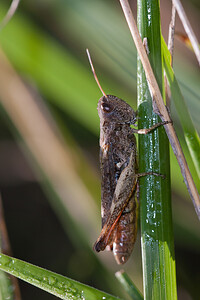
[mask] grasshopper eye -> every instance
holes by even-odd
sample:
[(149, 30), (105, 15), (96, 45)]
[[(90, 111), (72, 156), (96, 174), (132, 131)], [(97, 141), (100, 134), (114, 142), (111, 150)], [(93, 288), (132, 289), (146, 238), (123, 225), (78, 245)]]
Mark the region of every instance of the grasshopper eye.
[(113, 108), (112, 108), (110, 104), (106, 103), (102, 103), (101, 105), (101, 109), (105, 112), (107, 113), (111, 112)]

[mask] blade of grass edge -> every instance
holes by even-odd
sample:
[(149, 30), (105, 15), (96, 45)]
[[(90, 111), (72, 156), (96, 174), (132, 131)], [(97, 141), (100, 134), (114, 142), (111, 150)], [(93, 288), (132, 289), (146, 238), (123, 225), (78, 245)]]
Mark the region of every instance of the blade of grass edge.
[(200, 180), (200, 139), (198, 134), (194, 126), (191, 118), (186, 104), (183, 96), (180, 89), (176, 78), (173, 70), (170, 64), (171, 57), (168, 49), (163, 37), (161, 39), (163, 55), (164, 59), (164, 66), (166, 74), (169, 84), (171, 92), (172, 97), (178, 114), (181, 124), (183, 128), (185, 139), (197, 173)]
[(92, 300), (99, 299), (106, 299), (115, 300), (120, 298), (108, 294), (76, 281), (50, 271), (20, 260), (0, 253), (0, 269), (19, 278), (56, 296), (61, 299), (88, 299)]
[(137, 300), (142, 300), (144, 299), (141, 293), (140, 292), (131, 280), (127, 273), (122, 270), (115, 273), (116, 278), (117, 278), (123, 287), (125, 291), (129, 294), (132, 299)]

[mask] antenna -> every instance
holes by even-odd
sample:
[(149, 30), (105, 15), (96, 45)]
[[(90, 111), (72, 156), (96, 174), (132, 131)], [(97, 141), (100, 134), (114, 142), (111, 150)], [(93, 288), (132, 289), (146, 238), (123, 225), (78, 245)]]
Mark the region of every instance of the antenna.
[(100, 84), (95, 71), (91, 58), (90, 54), (88, 49), (86, 49), (86, 51), (89, 61), (93, 74), (97, 84), (102, 93), (106, 98), (107, 96), (103, 90)]

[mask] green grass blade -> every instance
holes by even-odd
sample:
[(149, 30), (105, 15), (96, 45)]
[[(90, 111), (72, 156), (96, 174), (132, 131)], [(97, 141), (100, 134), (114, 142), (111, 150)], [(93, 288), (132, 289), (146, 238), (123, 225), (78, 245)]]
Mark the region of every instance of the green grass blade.
[(54, 295), (61, 299), (88, 299), (92, 300), (101, 299), (108, 299), (113, 300), (118, 298), (103, 292), (88, 286), (73, 280), (63, 276), (28, 263), (2, 254), (0, 256), (0, 269), (19, 278)]
[(170, 60), (171, 60), (170, 54), (166, 44), (163, 38), (162, 37), (161, 43), (162, 41), (162, 46), (164, 61), (164, 66), (166, 74), (169, 84), (173, 100), (183, 129), (186, 142), (195, 167), (199, 178), (200, 180), (200, 139), (198, 134), (194, 126), (190, 115), (186, 104), (178, 84), (176, 77), (172, 68), (170, 64)]
[[(11, 300), (16, 298), (17, 300), (17, 295), (18, 289), (17, 282), (13, 280), (12, 276), (9, 275), (2, 271), (0, 271), (0, 299), (3, 300)], [(10, 244), (8, 238), (8, 237), (5, 220), (4, 218), (4, 214), (1, 196), (0, 194), (0, 248), (2, 252), (6, 252), (6, 253), (10, 252)]]
[(0, 298), (1, 300), (14, 299), (13, 291), (13, 287), (11, 279), (8, 274), (5, 274), (5, 272), (0, 271)]
[(142, 300), (144, 299), (142, 295), (135, 285), (133, 283), (130, 278), (127, 274), (127, 273), (123, 271), (120, 271), (115, 274), (117, 279), (118, 279), (121, 284), (126, 292), (129, 294), (132, 299), (137, 300)]
[[(163, 181), (160, 177), (150, 176), (142, 177), (140, 181), (141, 221), (141, 235), (142, 249), (143, 269), (144, 291), (144, 299), (169, 300), (176, 299), (176, 282), (174, 253), (172, 223), (170, 191), (170, 172), (169, 147), (168, 140), (165, 133), (164, 128), (160, 128), (154, 132), (144, 136), (139, 136), (139, 172), (144, 172), (153, 171), (167, 176)], [(138, 1), (138, 26), (142, 38), (147, 37), (149, 50), (150, 51), (149, 58), (161, 91), (163, 91), (163, 70), (161, 45), (159, 1)], [(139, 128), (148, 128), (161, 120), (158, 117), (152, 110), (152, 100), (149, 91), (146, 79), (140, 60), (138, 58), (138, 100), (139, 124)]]

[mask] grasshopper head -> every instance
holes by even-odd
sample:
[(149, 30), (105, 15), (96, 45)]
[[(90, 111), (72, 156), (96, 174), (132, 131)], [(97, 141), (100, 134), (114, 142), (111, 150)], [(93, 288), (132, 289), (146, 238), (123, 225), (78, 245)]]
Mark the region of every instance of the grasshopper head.
[(106, 121), (114, 122), (120, 124), (135, 124), (136, 120), (136, 115), (135, 111), (131, 108), (131, 106), (121, 99), (115, 96), (111, 95), (107, 95), (101, 97), (98, 103), (98, 107), (97, 108), (100, 119), (102, 119)]

